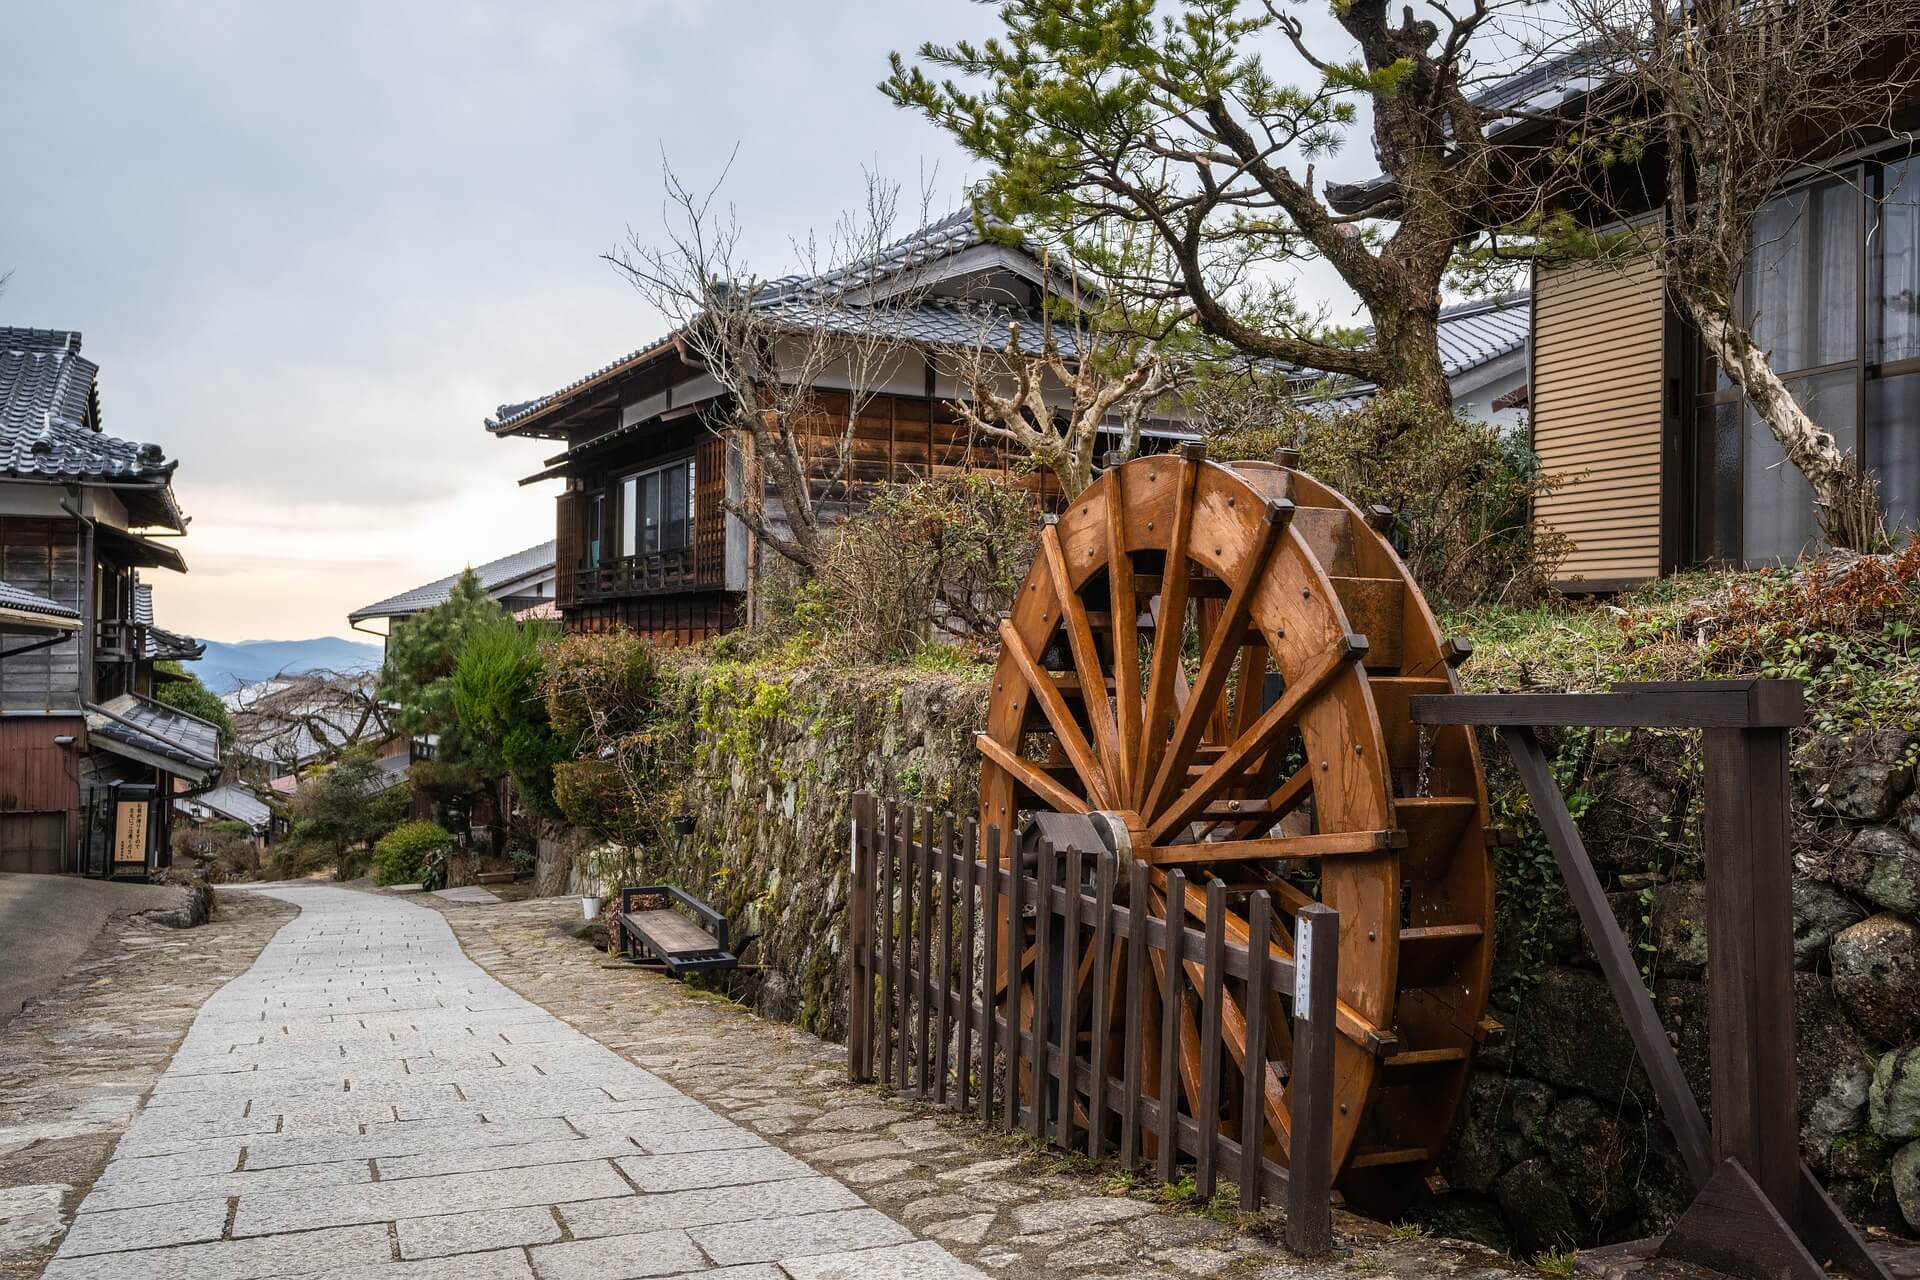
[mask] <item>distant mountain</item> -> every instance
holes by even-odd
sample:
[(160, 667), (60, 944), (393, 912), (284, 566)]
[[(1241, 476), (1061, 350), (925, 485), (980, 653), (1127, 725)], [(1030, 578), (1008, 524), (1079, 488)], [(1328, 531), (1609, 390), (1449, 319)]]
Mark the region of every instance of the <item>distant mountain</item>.
[(379, 644), (351, 641), (335, 637), (292, 641), (246, 641), (230, 643), (207, 640), (204, 658), (184, 666), (216, 694), (226, 694), (236, 685), (261, 681), (282, 673), (296, 674), (314, 670), (365, 671), (378, 669), (383, 660), (383, 650)]

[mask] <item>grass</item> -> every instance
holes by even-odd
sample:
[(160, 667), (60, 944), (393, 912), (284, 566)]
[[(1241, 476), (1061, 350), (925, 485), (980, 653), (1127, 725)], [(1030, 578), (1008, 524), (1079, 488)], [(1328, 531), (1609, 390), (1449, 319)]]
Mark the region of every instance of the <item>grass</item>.
[(1429, 1227), (1415, 1222), (1403, 1221), (1389, 1226), (1389, 1237), (1397, 1243), (1413, 1243), (1429, 1239), (1433, 1233)]
[(1536, 1254), (1531, 1264), (1536, 1270), (1546, 1275), (1558, 1277), (1567, 1277), (1575, 1274), (1577, 1266), (1577, 1251), (1570, 1250), (1563, 1252), (1556, 1249)]

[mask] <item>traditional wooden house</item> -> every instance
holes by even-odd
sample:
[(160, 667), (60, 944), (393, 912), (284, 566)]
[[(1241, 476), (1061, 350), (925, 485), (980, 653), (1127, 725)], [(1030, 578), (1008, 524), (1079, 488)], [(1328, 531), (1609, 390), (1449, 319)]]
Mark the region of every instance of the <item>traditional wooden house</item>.
[(180, 551), (162, 538), (184, 534), (186, 524), (170, 485), (175, 466), (158, 446), (117, 439), (102, 432), (96, 365), (80, 356), (81, 336), (76, 332), (0, 327), (0, 574), (10, 586), (0, 593), (0, 870), (143, 876), (166, 863), (173, 795), (212, 785), (221, 773), (216, 729), (211, 724), (152, 699), (159, 659), (198, 657), (198, 643), (154, 626), (151, 588), (139, 579), (142, 568), (186, 569)]
[[(495, 560), (470, 567), (481, 587), (509, 612), (519, 615), (553, 605), (555, 584), (555, 543), (551, 540)], [(348, 619), (351, 628), (386, 638), (406, 620), (448, 601), (464, 570), (353, 610)], [(385, 632), (373, 630), (373, 623), (385, 624)]]
[[(1623, 268), (1582, 265), (1534, 272), (1529, 394), (1534, 445), (1544, 471), (1563, 480), (1537, 507), (1536, 520), (1570, 539), (1559, 585), (1571, 590), (1607, 592), (1701, 564), (1753, 565), (1789, 561), (1820, 546), (1810, 489), (1768, 428), (1714, 362), (1668, 296), (1658, 263), (1649, 258)], [(1920, 525), (1920, 160), (1913, 155), (1920, 103), (1909, 89), (1892, 136), (1809, 150), (1801, 176), (1782, 188), (1758, 218), (1738, 302), (1755, 338), (1810, 415), (1877, 474), (1885, 515), (1896, 530)], [(1538, 147), (1555, 119), (1572, 117), (1610, 78), (1600, 58), (1576, 51), (1538, 64), (1479, 95), (1484, 108), (1509, 114), (1495, 141), (1518, 148)], [(1603, 210), (1573, 201), (1569, 213), (1610, 231), (1660, 216), (1666, 200), (1664, 165), (1656, 144), (1636, 164), (1611, 175), (1617, 194)], [(1367, 205), (1384, 179), (1334, 192), (1336, 204), (1351, 212)]]
[[(772, 492), (746, 432), (731, 426), (726, 395), (679, 332), (668, 334), (552, 393), (498, 410), (484, 425), (494, 437), (549, 439), (565, 446), (524, 482), (564, 478), (556, 516), (556, 605), (571, 631), (627, 626), (665, 643), (697, 642), (741, 623), (764, 550), (727, 506), (755, 486)], [(1071, 295), (1074, 285), (1030, 247), (984, 234), (964, 212), (932, 224), (882, 251), (825, 275), (776, 281), (756, 295), (755, 306), (808, 342), (883, 338), (893, 354), (881, 379), (855, 388), (849, 375), (812, 349), (818, 422), (795, 441), (824, 491), (853, 394), (858, 405), (850, 449), (852, 488), (970, 469), (1015, 474), (1006, 448), (969, 430), (953, 407), (964, 391), (953, 357), (1006, 342), (1009, 321), (1020, 321), (1022, 349), (1037, 352), (1043, 338), (1042, 297)], [(1155, 445), (1189, 438), (1175, 421), (1155, 420), (1142, 432)], [(1055, 324), (1055, 336), (1065, 353), (1075, 350), (1072, 329)], [(1047, 480), (1023, 474), (1022, 481), (1044, 491)]]

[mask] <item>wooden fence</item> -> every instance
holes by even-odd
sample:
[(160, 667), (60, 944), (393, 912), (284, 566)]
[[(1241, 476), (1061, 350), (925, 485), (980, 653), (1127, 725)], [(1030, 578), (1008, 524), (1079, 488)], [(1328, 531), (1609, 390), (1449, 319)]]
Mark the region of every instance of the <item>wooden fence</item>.
[[(1273, 951), (1274, 911), (1265, 891), (1249, 895), (1245, 942), (1227, 937), (1224, 885), (1206, 884), (1204, 928), (1173, 927), (1142, 909), (1157, 869), (1108, 851), (1088, 819), (1042, 815), (1003, 859), (1001, 833), (904, 807), (863, 793), (854, 802), (848, 949), (850, 971), (849, 1070), (855, 1082), (880, 1082), (937, 1105), (977, 1113), (982, 1123), (1172, 1181), (1190, 1168), (1198, 1197), (1212, 1199), (1222, 1178), (1237, 1183), (1242, 1209), (1284, 1203), (1289, 1247), (1310, 1255), (1330, 1248), (1331, 1158), (1338, 912), (1315, 903), (1296, 916), (1300, 964)], [(1229, 978), (1243, 991), (1248, 1045), (1285, 1044), (1287, 1028), (1268, 1025), (1270, 1000), (1291, 1002), (1291, 1048), (1287, 1090), (1290, 1139), (1282, 1164), (1266, 1130), (1265, 1070), (1229, 1071), (1222, 1062), (1222, 994)], [(1200, 1027), (1198, 1089), (1179, 1086), (1177, 1021), (1187, 1016)], [(1011, 954), (1037, 977), (1023, 989), (992, 958)], [(1185, 875), (1166, 868), (1165, 900), (1185, 901)], [(1148, 1010), (1158, 1008), (1160, 1069), (1152, 1071)], [(1180, 1000), (1160, 1000), (1160, 991), (1185, 992)]]

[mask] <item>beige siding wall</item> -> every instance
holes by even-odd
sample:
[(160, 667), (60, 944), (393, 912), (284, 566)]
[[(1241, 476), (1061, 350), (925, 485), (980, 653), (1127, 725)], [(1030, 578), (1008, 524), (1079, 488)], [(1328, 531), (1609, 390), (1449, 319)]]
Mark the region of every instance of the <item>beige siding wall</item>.
[(1658, 266), (1650, 261), (1623, 271), (1585, 266), (1538, 272), (1535, 295), (1532, 400), (1535, 445), (1546, 475), (1563, 477), (1558, 489), (1538, 504), (1537, 521), (1571, 538), (1572, 550), (1557, 576), (1564, 584), (1650, 578), (1660, 573), (1662, 410), (1664, 300)]

